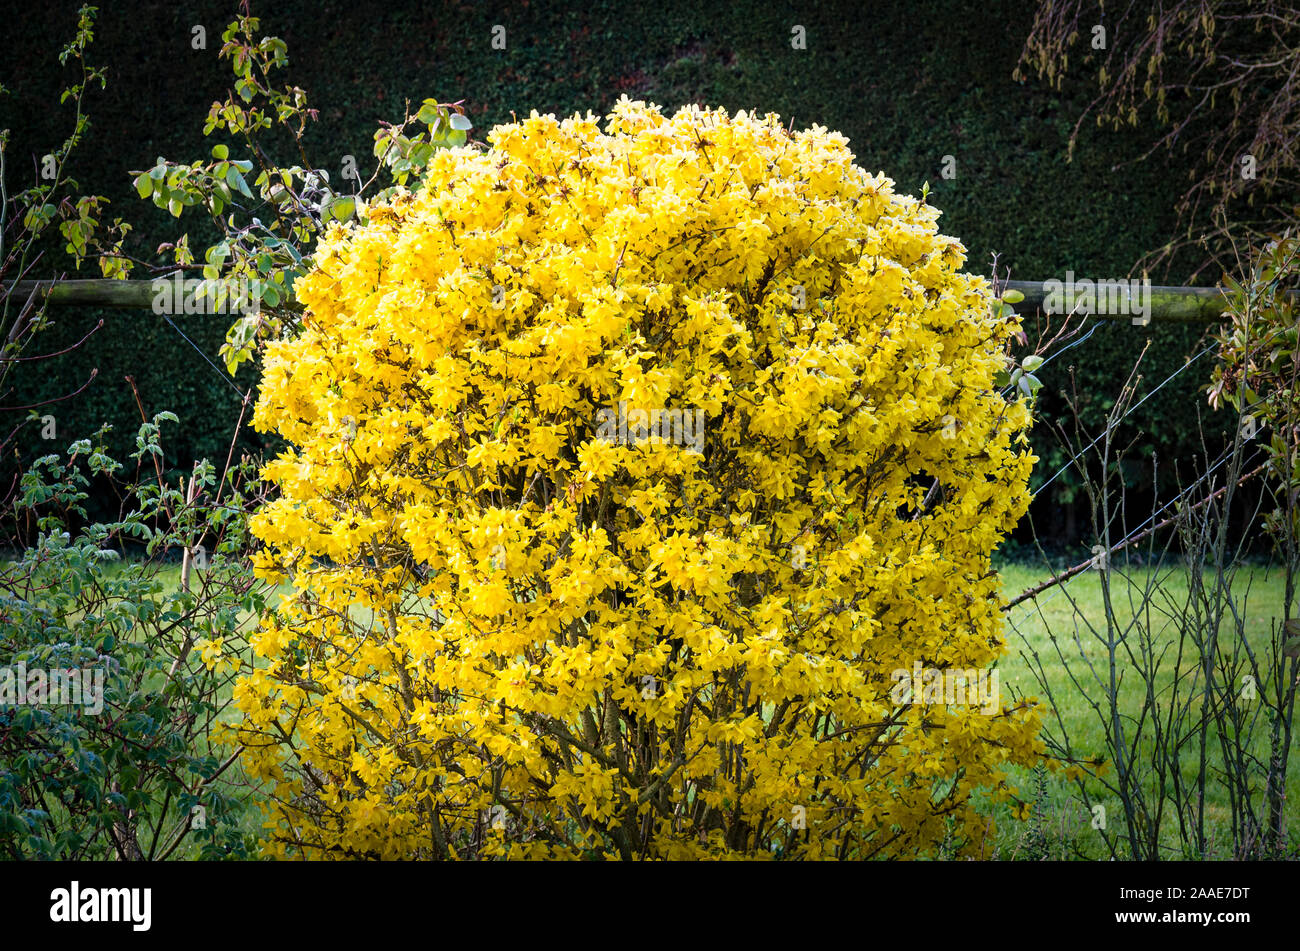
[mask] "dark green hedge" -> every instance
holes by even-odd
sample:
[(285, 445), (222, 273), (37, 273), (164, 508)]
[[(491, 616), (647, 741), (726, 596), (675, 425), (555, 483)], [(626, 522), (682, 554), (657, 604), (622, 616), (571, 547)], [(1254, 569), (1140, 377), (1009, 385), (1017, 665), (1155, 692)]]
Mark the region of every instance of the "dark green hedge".
[[(397, 118), (406, 100), (463, 98), (480, 132), (518, 111), (603, 112), (623, 93), (671, 107), (690, 101), (781, 113), (802, 127), (816, 122), (847, 134), (862, 166), (884, 170), (909, 192), (928, 181), (945, 230), (967, 244), (970, 269), (986, 272), (994, 250), (1019, 279), (1043, 279), (1069, 270), (1096, 278), (1125, 276), (1142, 253), (1163, 245), (1175, 224), (1171, 209), (1186, 175), (1165, 156), (1131, 165), (1149, 143), (1148, 131), (1087, 132), (1072, 164), (1066, 161), (1066, 136), (1093, 90), (1081, 84), (1063, 94), (1010, 79), (1035, 3), (954, 0), (888, 5), (852, 3), (533, 3), (504, 12), (483, 4), (299, 2), (255, 3), (266, 31), (285, 37), (291, 57), (289, 80), (305, 87), (321, 111), (308, 150), (330, 169), (353, 153), (366, 173), (374, 168), (369, 145), (378, 120)], [(226, 69), (215, 53), (234, 4), (143, 1), (104, 9), (91, 60), (111, 65), (109, 89), (89, 101), (94, 127), (79, 156), (76, 172), (86, 188), (112, 197), (116, 211), (134, 221), (148, 249), (175, 235), (171, 218), (134, 197), (126, 171), (146, 166), (159, 154), (181, 161), (207, 154), (200, 127), (207, 108), (226, 88)], [(107, 420), (132, 433), (139, 414), (121, 376), (135, 374), (149, 409), (173, 408), (184, 420), (175, 452), (224, 456), (238, 398), (176, 333), (151, 314), (114, 314), (91, 346), (56, 363), (35, 364), (20, 382), (16, 402), (27, 403), (79, 385), (92, 365), (102, 372), (87, 394), (58, 410), (69, 432)], [(16, 154), (41, 153), (67, 120), (56, 105), (59, 74), (53, 52), (74, 27), (76, 2), (44, 4), (19, 43), (7, 44), (4, 82), (16, 90), (0, 121), (14, 129)], [(1195, 330), (1117, 326), (1105, 329), (1047, 370), (1045, 412), (1059, 417), (1063, 405), (1050, 391), (1065, 384), (1071, 364), (1094, 425), (1149, 336), (1146, 380), (1163, 380), (1193, 351)], [(1135, 418), (1145, 450), (1172, 463), (1201, 449), (1196, 420), (1208, 359), (1156, 396)], [(78, 337), (98, 314), (67, 310), (48, 350)], [(1056, 494), (1039, 500), (1040, 530), (1058, 531)], [(194, 338), (215, 355), (220, 329), (209, 317)], [(1046, 471), (1054, 457), (1055, 439), (1044, 428), (1034, 439)], [(207, 27), (208, 51), (190, 49), (191, 28)], [(507, 27), (507, 50), (490, 48), (493, 25)], [(806, 27), (808, 50), (791, 49), (791, 27)], [(955, 181), (939, 176), (945, 154), (958, 161)]]

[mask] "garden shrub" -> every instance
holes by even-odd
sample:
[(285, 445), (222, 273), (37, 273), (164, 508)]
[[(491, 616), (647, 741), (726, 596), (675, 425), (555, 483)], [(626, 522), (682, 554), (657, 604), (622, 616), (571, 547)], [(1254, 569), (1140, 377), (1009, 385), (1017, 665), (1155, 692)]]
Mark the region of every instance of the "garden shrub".
[[(73, 442), (66, 459), (55, 453), (39, 458), (25, 473), (9, 517), (36, 527), (34, 542), (0, 563), (0, 854), (9, 859), (83, 860), (247, 857), (256, 839), (245, 830), (249, 794), (233, 780), (235, 759), (220, 733), (250, 617), (255, 619), (264, 607), (265, 587), (255, 580), (243, 552), (248, 543), (246, 506), (258, 487), (249, 484), (247, 466), (230, 466), (221, 474), (205, 460), (195, 467), (190, 492), (183, 492), (148, 468), (161, 456), (160, 423), (177, 418), (164, 412), (138, 429), (135, 481), (120, 479), (124, 467), (105, 452), (102, 436)], [(90, 521), (85, 509), (92, 478), (116, 492), (122, 511), (112, 522)], [(193, 557), (176, 581), (176, 555), (187, 548)]]
[(1027, 400), (1006, 400), (994, 387), (1016, 319), (994, 305), (986, 280), (963, 274), (964, 246), (936, 232), (937, 211), (855, 166), (844, 137), (818, 127), (792, 134), (775, 118), (687, 107), (674, 116), (622, 99), (602, 132), (595, 117), (533, 116), (492, 130), (489, 149), (459, 148), (435, 154), (422, 187), (362, 210), (358, 224), (330, 227), (296, 293), (306, 309), (300, 334), (268, 345), (254, 425), (290, 444), (262, 473), (281, 490), (253, 519), (262, 576), (296, 586), (251, 639), (261, 663), (236, 686), (247, 772), (273, 782), (264, 843), (272, 855), (322, 857), (845, 857), (977, 854), (990, 825), (971, 805), (974, 790), (1013, 799), (1002, 767), (1035, 762), (1037, 715), (1031, 702), (979, 706), (899, 690), (899, 673), (923, 668), (981, 676), (1004, 649), (992, 549), (1028, 507)]

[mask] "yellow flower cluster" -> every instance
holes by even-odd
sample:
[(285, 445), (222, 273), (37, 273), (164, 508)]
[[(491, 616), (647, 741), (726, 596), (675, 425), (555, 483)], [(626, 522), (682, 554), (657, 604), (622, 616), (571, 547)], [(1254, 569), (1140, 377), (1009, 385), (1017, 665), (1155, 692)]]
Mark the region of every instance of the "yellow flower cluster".
[(247, 770), (275, 787), (265, 834), (274, 855), (324, 857), (859, 857), (932, 855), (942, 842), (977, 851), (989, 828), (971, 806), (975, 789), (1008, 798), (1004, 765), (1033, 762), (1040, 749), (1034, 706), (894, 703), (895, 670), (989, 668), (1003, 651), (997, 583), (989, 553), (1028, 507), (1027, 405), (1000, 397), (993, 382), (1016, 323), (994, 316), (987, 281), (961, 273), (965, 248), (936, 231), (937, 211), (855, 166), (845, 138), (819, 127), (792, 134), (776, 118), (687, 107), (672, 116), (624, 98), (608, 118), (533, 116), (490, 132), (490, 148), (438, 152), (420, 189), (370, 209), (360, 225), (330, 230), (296, 293), (307, 308), (302, 335), (269, 346), (254, 424), (293, 446), (264, 471), (281, 492), (255, 519), (264, 577), (292, 579), (297, 593), (265, 620), (253, 644), (261, 659), (236, 690)]

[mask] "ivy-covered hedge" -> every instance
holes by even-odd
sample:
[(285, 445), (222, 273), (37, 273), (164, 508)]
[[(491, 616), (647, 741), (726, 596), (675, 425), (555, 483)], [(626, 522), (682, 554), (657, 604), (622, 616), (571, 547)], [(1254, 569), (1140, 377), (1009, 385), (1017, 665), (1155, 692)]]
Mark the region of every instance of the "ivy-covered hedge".
[[(103, 440), (111, 455), (124, 456), (136, 449), (136, 434), (142, 419), (128, 377), (133, 379), (146, 415), (170, 409), (178, 415), (180, 423), (169, 431), (162, 463), (169, 470), (190, 470), (193, 460), (205, 458), (220, 466), (228, 454), (241, 409), (242, 395), (256, 384), (256, 370), (246, 365), (231, 379), (215, 355), (231, 318), (216, 316), (174, 316), (170, 318), (194, 347), (160, 317), (149, 312), (55, 308), (50, 311), (54, 324), (37, 342), (40, 352), (57, 352), (80, 340), (102, 318), (105, 324), (72, 353), (26, 364), (18, 380), (17, 406), (44, 403), (77, 391), (97, 371), (94, 380), (74, 397), (36, 408), (42, 419), (26, 426), (16, 442), (25, 460), (64, 450), (73, 438), (93, 432), (106, 422), (114, 427)], [(244, 452), (257, 455), (279, 443), (244, 426), (235, 448), (235, 460)], [(117, 509), (117, 500), (92, 493), (87, 512), (91, 519), (109, 519)], [(4, 473), (7, 486), (15, 463), (6, 459)], [(204, 351), (216, 367), (207, 363), (195, 347)]]
[[(1147, 132), (1089, 131), (1067, 164), (1066, 135), (1092, 91), (1081, 86), (1062, 94), (1010, 78), (1034, 3), (946, 0), (862, 11), (861, 4), (632, 4), (586, 0), (499, 10), (486, 5), (392, 2), (380, 6), (286, 0), (253, 6), (266, 31), (288, 41), (289, 80), (307, 89), (321, 117), (309, 134), (309, 152), (339, 163), (354, 154), (364, 175), (374, 170), (370, 146), (377, 121), (398, 119), (408, 101), (463, 98), (479, 130), (528, 112), (605, 112), (623, 93), (673, 106), (688, 102), (778, 112), (803, 128), (815, 122), (846, 133), (860, 166), (888, 169), (905, 193), (930, 183), (931, 202), (944, 212), (939, 228), (966, 244), (970, 269), (986, 273), (992, 251), (1023, 280), (1065, 274), (1119, 277), (1145, 252), (1164, 243), (1175, 222), (1170, 210), (1183, 178), (1162, 156), (1131, 166), (1147, 144)], [(142, 252), (176, 236), (175, 221), (135, 196), (127, 171), (149, 166), (159, 154), (185, 161), (207, 153), (201, 118), (228, 86), (228, 67), (217, 59), (221, 30), (235, 12), (230, 2), (181, 7), (158, 0), (102, 9), (90, 60), (110, 65), (109, 86), (88, 103), (94, 123), (73, 169), (85, 188), (112, 198), (111, 212), (133, 220)], [(32, 364), (12, 401), (25, 404), (78, 387), (95, 365), (101, 375), (80, 399), (57, 410), (73, 432), (107, 421), (129, 434), (140, 418), (122, 373), (134, 373), (151, 410), (171, 408), (183, 419), (176, 450), (211, 456), (225, 450), (235, 395), (176, 332), (152, 315), (116, 313), (88, 347), (55, 363)], [(78, 0), (54, 0), (7, 55), (6, 81), (15, 94), (0, 101), (0, 123), (13, 129), (15, 155), (39, 154), (58, 131), (58, 68), (49, 53), (72, 29)], [(1197, 330), (1116, 326), (1101, 332), (1044, 372), (1043, 411), (1060, 412), (1053, 390), (1069, 383), (1063, 368), (1073, 364), (1094, 425), (1149, 335), (1146, 380), (1163, 380), (1193, 351)], [(1136, 415), (1147, 445), (1170, 461), (1199, 451), (1196, 417), (1209, 368), (1184, 374)], [(100, 314), (68, 309), (45, 349), (58, 349), (78, 339)], [(216, 321), (190, 335), (214, 357), (222, 335)], [(1048, 467), (1057, 441), (1040, 426), (1034, 448)], [(206, 27), (207, 50), (192, 50), (193, 28)], [(805, 27), (808, 49), (792, 49), (793, 26)], [(492, 48), (492, 27), (506, 27), (506, 50)], [(945, 155), (955, 159), (956, 178), (941, 177)]]

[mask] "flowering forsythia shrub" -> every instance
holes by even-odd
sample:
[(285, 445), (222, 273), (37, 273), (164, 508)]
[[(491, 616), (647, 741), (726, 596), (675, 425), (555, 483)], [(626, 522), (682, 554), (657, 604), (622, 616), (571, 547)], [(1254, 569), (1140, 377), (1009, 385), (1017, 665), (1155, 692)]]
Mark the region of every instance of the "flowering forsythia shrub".
[(489, 149), (440, 152), (416, 194), (401, 193), (350, 228), (332, 227), (297, 292), (307, 309), (302, 334), (269, 348), (255, 423), (294, 446), (265, 470), (282, 492), (256, 519), (265, 577), (292, 579), (296, 593), (265, 619), (253, 645), (261, 660), (235, 691), (250, 774), (273, 782), (266, 834), (273, 854), (318, 857), (856, 857), (978, 851), (989, 825), (971, 808), (974, 789), (1013, 800), (1002, 767), (1037, 757), (1035, 708), (898, 691), (897, 672), (921, 667), (983, 675), (1002, 650), (998, 587), (989, 552), (1027, 508), (1026, 403), (1005, 401), (993, 386), (1015, 318), (995, 318), (987, 282), (961, 273), (963, 246), (935, 231), (938, 212), (855, 167), (843, 136), (818, 128), (790, 135), (775, 118), (686, 108), (672, 117), (624, 99), (602, 132), (595, 118), (537, 116), (492, 130)]

